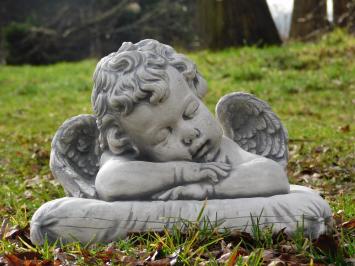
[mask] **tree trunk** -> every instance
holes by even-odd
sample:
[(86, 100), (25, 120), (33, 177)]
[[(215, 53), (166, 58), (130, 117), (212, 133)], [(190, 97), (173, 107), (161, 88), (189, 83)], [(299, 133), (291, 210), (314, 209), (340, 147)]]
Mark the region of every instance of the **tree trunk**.
[(337, 0), (333, 1), (333, 10), (334, 24), (340, 27), (346, 27), (347, 25), (349, 13), (348, 7), (348, 3), (350, 5), (351, 0)]
[(237, 46), (247, 44), (280, 44), (281, 42), (278, 32), (267, 5), (266, 0), (198, 0), (197, 8), (200, 40), (200, 47), (204, 48), (219, 49), (231, 46)]
[(355, 20), (355, 1), (353, 0), (333, 0), (334, 24), (339, 27), (347, 28), (351, 31), (354, 32)]
[[(292, 16), (290, 35), (290, 38), (301, 39), (306, 40), (311, 39), (326, 31), (328, 28), (327, 13), (326, 0), (294, 0), (294, 4)], [(333, 1), (339, 1), (335, 0)]]
[(348, 28), (349, 32), (353, 34), (355, 34), (355, 1), (352, 1), (351, 5), (350, 3), (349, 11)]

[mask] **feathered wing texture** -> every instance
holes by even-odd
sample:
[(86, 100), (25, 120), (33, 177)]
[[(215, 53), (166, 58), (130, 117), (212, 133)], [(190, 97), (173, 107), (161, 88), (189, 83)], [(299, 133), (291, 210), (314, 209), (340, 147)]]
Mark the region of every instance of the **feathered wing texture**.
[(100, 150), (98, 141), (99, 132), (96, 123), (96, 118), (92, 115), (79, 115), (65, 121), (56, 133), (53, 139), (50, 161), (50, 165), (52, 172), (55, 177), (61, 184), (69, 196), (87, 198), (97, 198), (95, 187), (95, 178), (99, 168)]
[(223, 128), (225, 135), (232, 139), (242, 147), (246, 151), (266, 157), (275, 160), (286, 168), (288, 157), (288, 136), (286, 128), (282, 125), (281, 121), (271, 109), (269, 105), (263, 101), (248, 93), (236, 92), (227, 95), (221, 98), (217, 104), (216, 109), (216, 115)]

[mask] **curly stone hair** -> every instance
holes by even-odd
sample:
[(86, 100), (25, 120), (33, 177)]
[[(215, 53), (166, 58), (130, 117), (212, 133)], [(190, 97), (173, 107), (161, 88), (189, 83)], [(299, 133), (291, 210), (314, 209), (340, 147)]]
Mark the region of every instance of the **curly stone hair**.
[(192, 91), (201, 99), (207, 91), (207, 85), (205, 81), (197, 71), (194, 63), (185, 56), (178, 53), (171, 47), (154, 40), (146, 39), (135, 44), (128, 42), (123, 43), (118, 51), (110, 54), (99, 61), (94, 72), (94, 85), (92, 95), (92, 103), (95, 116), (96, 115), (97, 123), (100, 133), (99, 140), (101, 149), (104, 151), (108, 149), (112, 152), (117, 155), (133, 151), (136, 155), (140, 154), (138, 150), (133, 144), (120, 126), (120, 117), (128, 114), (132, 112), (135, 106), (141, 102), (148, 102), (151, 104), (156, 105), (165, 100), (169, 95), (169, 78), (166, 72), (167, 65), (170, 65), (179, 71), (184, 77)]

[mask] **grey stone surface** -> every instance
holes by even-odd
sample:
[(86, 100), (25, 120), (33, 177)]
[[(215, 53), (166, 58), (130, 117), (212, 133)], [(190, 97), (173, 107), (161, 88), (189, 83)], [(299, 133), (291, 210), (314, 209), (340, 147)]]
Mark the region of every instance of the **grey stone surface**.
[[(101, 200), (67, 197), (48, 202), (39, 209), (32, 218), (31, 229), (31, 240), (35, 243), (41, 244), (46, 237), (52, 242), (60, 236), (63, 242), (80, 241), (84, 243), (91, 241), (96, 242), (109, 242), (125, 237), (128, 232), (139, 232), (152, 230), (161, 231), (165, 227), (169, 229), (175, 224), (180, 222), (184, 219), (194, 222), (204, 205), (204, 201), (188, 200), (150, 201), (126, 201), (106, 202)], [(291, 192), (287, 194), (264, 197), (212, 200), (208, 200), (204, 212), (205, 217), (213, 223), (221, 224), (219, 229), (224, 230), (223, 228), (245, 230), (251, 233), (253, 222), (258, 223), (261, 228), (269, 225), (275, 233), (286, 227), (286, 233), (292, 233), (303, 227), (305, 234), (313, 238), (317, 237), (321, 234), (326, 233), (332, 224), (332, 213), (327, 203), (318, 195), (314, 191), (303, 189), (298, 186), (291, 185)]]
[(287, 164), (288, 154), (287, 144), (288, 136), (286, 129), (267, 103), (247, 93), (235, 92), (222, 97), (217, 104), (216, 109), (216, 115), (223, 128), (225, 135), (236, 142), (241, 147), (245, 150), (274, 160), (278, 162), (286, 168)]
[[(36, 243), (42, 243), (46, 234), (52, 240), (59, 237), (70, 242), (69, 234), (84, 242), (96, 236), (95, 241), (106, 242), (124, 235), (130, 230), (137, 231), (153, 229), (149, 220), (160, 229), (164, 226), (171, 227), (171, 223), (159, 222), (164, 217), (194, 219), (204, 199), (209, 199), (207, 216), (226, 220), (225, 226), (239, 228), (250, 222), (250, 213), (257, 216), (264, 213), (264, 209), (275, 218), (264, 218), (267, 224), (273, 222), (288, 227), (290, 232), (295, 230), (296, 217), (307, 215), (316, 219), (317, 226), (312, 222), (307, 223), (306, 229), (312, 236), (324, 232), (330, 215), (330, 209), (326, 202), (313, 192), (298, 187), (290, 194), (290, 187), (284, 168), (287, 163), (287, 132), (279, 119), (266, 103), (249, 94), (243, 93), (234, 93), (224, 96), (216, 106), (217, 121), (201, 101), (207, 90), (207, 84), (197, 70), (194, 63), (168, 46), (153, 40), (144, 40), (136, 44), (124, 43), (118, 51), (103, 58), (97, 65), (94, 75), (94, 87), (92, 95), (94, 115), (80, 115), (66, 121), (60, 128), (53, 139), (50, 164), (53, 174), (72, 198), (64, 198), (47, 203), (36, 212), (31, 223), (31, 239)], [(231, 209), (233, 217), (229, 217), (227, 207)]]

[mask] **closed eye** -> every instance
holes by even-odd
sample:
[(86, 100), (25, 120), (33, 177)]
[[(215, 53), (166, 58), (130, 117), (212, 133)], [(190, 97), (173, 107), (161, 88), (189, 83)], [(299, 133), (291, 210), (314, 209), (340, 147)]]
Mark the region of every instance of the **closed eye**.
[(192, 100), (187, 106), (183, 114), (183, 119), (187, 120), (193, 118), (196, 114), (198, 110), (199, 106), (199, 102), (195, 100)]

